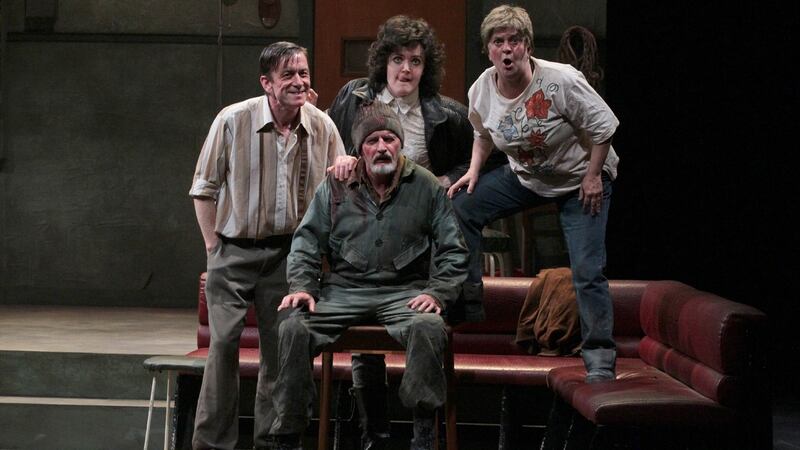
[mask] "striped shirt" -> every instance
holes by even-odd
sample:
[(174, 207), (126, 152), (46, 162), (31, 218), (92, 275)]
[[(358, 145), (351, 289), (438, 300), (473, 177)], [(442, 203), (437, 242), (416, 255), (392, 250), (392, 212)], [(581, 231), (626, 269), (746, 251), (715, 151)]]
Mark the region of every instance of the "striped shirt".
[(327, 167), (333, 164), (335, 157), (346, 153), (335, 125), (325, 113), (308, 103), (301, 108), (299, 124), (285, 138), (276, 129), (266, 96), (259, 96), (223, 108), (214, 121), (200, 153), (189, 195), (193, 197), (206, 197), (216, 200), (216, 233), (229, 238), (261, 239), (269, 236), (293, 233), (314, 193), (317, 186), (325, 177)]

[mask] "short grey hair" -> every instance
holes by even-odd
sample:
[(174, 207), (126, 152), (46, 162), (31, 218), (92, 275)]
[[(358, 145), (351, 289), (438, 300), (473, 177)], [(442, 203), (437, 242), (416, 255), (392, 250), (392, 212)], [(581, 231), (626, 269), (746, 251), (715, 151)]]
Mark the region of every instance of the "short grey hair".
[(482, 50), (488, 54), (488, 49), (489, 41), (496, 29), (505, 28), (515, 29), (522, 34), (523, 38), (530, 47), (532, 53), (534, 46), (534, 36), (532, 23), (528, 14), (524, 8), (510, 5), (501, 5), (491, 10), (484, 19), (480, 28), (480, 33), (483, 46)]

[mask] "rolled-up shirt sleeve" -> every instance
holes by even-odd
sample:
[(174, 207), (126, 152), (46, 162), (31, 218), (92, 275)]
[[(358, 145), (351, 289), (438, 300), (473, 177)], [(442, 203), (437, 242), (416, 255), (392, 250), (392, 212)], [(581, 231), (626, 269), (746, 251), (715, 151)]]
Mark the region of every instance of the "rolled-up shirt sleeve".
[(572, 124), (587, 135), (593, 144), (600, 144), (613, 137), (620, 122), (611, 109), (598, 93), (588, 84), (583, 75), (579, 73), (569, 88), (565, 90), (566, 115)]
[(193, 197), (206, 197), (216, 199), (225, 179), (227, 168), (227, 160), (226, 153), (232, 139), (232, 135), (225, 119), (222, 115), (218, 115), (212, 124), (199, 156), (196, 167), (192, 185), (188, 194)]

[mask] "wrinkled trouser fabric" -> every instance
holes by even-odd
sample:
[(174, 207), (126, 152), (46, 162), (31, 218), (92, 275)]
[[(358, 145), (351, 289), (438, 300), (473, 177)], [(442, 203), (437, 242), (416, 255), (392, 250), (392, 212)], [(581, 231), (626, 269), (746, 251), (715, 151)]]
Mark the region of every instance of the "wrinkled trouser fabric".
[(353, 354), (351, 360), (351, 373), (353, 386), (362, 434), (362, 447), (365, 447), (364, 443), (389, 438), (390, 432), (390, 424), (388, 418), (388, 412), (387, 398), (388, 385), (385, 360), (385, 354)]
[(582, 342), (582, 356), (587, 370), (615, 371), (616, 346), (613, 337), (613, 307), (608, 288), (608, 281), (603, 272), (606, 263), (605, 236), (613, 183), (603, 173), (603, 203), (600, 213), (593, 216), (585, 212), (576, 190), (572, 193), (556, 198), (542, 197), (522, 185), (509, 166), (502, 166), (481, 176), (474, 191), (469, 195), (464, 189), (455, 196), (453, 203), (464, 236), (470, 252), (470, 264), (466, 284), (477, 284), (482, 278), (481, 231), (488, 224), (526, 209), (554, 202), (558, 205), (561, 225), (569, 254), (581, 322)]
[(446, 394), (446, 384), (442, 361), (447, 339), (442, 316), (431, 313), (419, 313), (408, 308), (406, 304), (414, 295), (409, 296), (408, 292), (388, 294), (378, 288), (323, 292), (321, 301), (317, 303), (315, 313), (297, 312), (280, 324), (279, 332), (280, 369), (273, 395), (277, 416), (271, 434), (301, 433), (307, 427), (315, 394), (312, 370), (312, 358), (319, 353), (324, 346), (335, 341), (348, 326), (363, 323), (378, 323), (384, 325), (391, 336), (406, 349), (406, 367), (399, 389), (399, 396), (404, 407), (431, 410), (444, 406)]
[(238, 438), (239, 396), (239, 342), (249, 304), (254, 302), (259, 332), (260, 358), (255, 405), (254, 442), (257, 448), (266, 446), (268, 430), (274, 419), (271, 395), (277, 373), (277, 325), (286, 314), (277, 314), (277, 306), (288, 290), (285, 261), (291, 245), (291, 236), (277, 236), (266, 240), (266, 245), (256, 246), (222, 242), (208, 255), (206, 292), (211, 340), (198, 403), (192, 445), (194, 449), (234, 449)]

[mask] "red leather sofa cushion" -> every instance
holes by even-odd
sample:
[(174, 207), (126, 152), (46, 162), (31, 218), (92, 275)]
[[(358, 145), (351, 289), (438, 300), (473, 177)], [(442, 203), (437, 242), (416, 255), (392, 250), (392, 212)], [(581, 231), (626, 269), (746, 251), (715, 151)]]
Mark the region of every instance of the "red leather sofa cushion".
[(766, 316), (754, 308), (727, 300), (674, 281), (656, 281), (648, 284), (642, 296), (639, 319), (646, 334), (639, 346), (639, 358), (620, 358), (617, 362), (617, 381), (587, 385), (583, 368), (556, 368), (548, 374), (548, 384), (569, 404), (594, 423), (608, 425), (697, 425), (699, 416), (708, 425), (730, 423), (741, 418), (749, 403), (758, 404), (766, 399), (752, 399), (749, 392), (760, 389), (757, 374), (761, 367), (757, 362), (764, 349), (759, 343), (764, 343)]
[(581, 366), (554, 368), (547, 377), (549, 387), (583, 416), (594, 423), (606, 425), (670, 426), (697, 425), (699, 419), (708, 426), (729, 423), (737, 416), (734, 410), (722, 406), (663, 372), (636, 358), (618, 358), (617, 363), (617, 380), (613, 382), (586, 384), (584, 380), (587, 371)]
[(546, 386), (548, 372), (552, 369), (558, 367), (576, 366), (583, 367), (582, 359), (575, 357), (551, 357), (524, 355), (497, 355), (475, 354), (461, 354), (457, 353), (454, 357), (455, 373), (458, 382), (468, 384), (535, 386)]
[[(259, 362), (259, 352), (258, 348), (240, 348), (240, 355), (239, 359), (240, 371), (240, 376), (247, 378), (256, 378), (258, 374)], [(209, 349), (205, 347), (203, 348), (199, 348), (185, 355), (190, 357), (207, 358)]]
[[(764, 333), (766, 322), (766, 316), (758, 310), (749, 306), (727, 300), (713, 294), (701, 291), (676, 281), (657, 281), (649, 284), (642, 297), (640, 319), (645, 334), (654, 340), (687, 356), (723, 374), (736, 375), (746, 373), (753, 361), (746, 356), (753, 352), (763, 352), (763, 348), (759, 349), (751, 348), (755, 338)], [(647, 360), (652, 364), (671, 373), (668, 367), (660, 366), (658, 360)]]
[[(208, 317), (208, 307), (205, 294), (205, 290), (206, 272), (201, 274), (199, 282), (198, 307), (198, 318), (197, 343), (198, 349), (209, 348), (210, 340), (210, 335)], [(259, 347), (258, 338), (257, 322), (256, 320), (255, 309), (251, 306), (246, 314), (245, 325), (240, 339), (240, 347), (245, 348), (255, 348)]]

